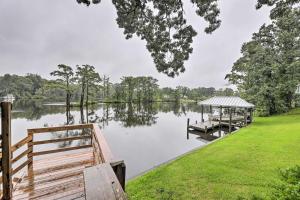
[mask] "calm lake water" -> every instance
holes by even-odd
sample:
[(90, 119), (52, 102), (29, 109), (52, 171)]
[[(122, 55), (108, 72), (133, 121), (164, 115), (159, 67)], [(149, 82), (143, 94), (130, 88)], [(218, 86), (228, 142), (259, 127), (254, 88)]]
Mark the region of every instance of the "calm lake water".
[[(189, 134), (189, 139), (187, 139), (187, 133), (186, 128), (187, 118), (189, 118), (194, 122), (196, 120), (200, 121), (201, 116), (200, 112), (201, 107), (196, 104), (155, 103), (146, 105), (130, 104), (100, 104), (92, 106), (86, 111), (82, 112), (77, 108), (73, 108), (71, 111), (70, 123), (77, 124), (82, 121), (86, 122), (87, 115), (90, 123), (98, 123), (114, 155), (119, 158), (125, 161), (127, 168), (127, 179), (134, 177), (152, 168), (191, 150), (204, 145), (208, 141), (194, 134)], [(18, 141), (24, 138), (27, 134), (26, 129), (32, 128), (63, 125), (67, 122), (65, 110), (65, 107), (56, 103), (34, 102), (36, 101), (20, 101), (14, 103), (13, 107), (12, 124), (13, 144)], [(66, 133), (50, 133), (48, 134), (40, 134), (38, 137), (45, 139), (51, 139), (59, 137)], [(77, 140), (72, 142), (60, 144), (51, 144), (55, 147), (59, 146), (75, 146), (79, 144)], [(206, 113), (203, 118), (207, 118)]]

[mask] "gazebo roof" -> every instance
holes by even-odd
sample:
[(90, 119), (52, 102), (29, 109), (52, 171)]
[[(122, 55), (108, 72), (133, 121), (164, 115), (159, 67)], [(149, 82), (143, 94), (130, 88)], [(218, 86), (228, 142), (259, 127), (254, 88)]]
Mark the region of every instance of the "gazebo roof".
[(239, 97), (230, 96), (230, 97), (215, 96), (215, 97), (210, 98), (206, 100), (199, 102), (200, 105), (211, 106), (218, 107), (222, 106), (223, 107), (231, 107), (248, 108), (253, 108), (255, 107), (254, 104), (252, 104), (243, 99)]

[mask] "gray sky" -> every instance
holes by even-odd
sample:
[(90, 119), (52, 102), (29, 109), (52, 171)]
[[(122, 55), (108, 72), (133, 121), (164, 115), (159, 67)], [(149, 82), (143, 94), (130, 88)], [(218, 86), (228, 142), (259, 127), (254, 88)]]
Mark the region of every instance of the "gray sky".
[(146, 49), (145, 42), (136, 37), (127, 41), (115, 21), (116, 13), (111, 1), (105, 0), (100, 4), (88, 7), (77, 4), (75, 0), (0, 0), (0, 75), (11, 73), (23, 75), (27, 73), (36, 73), (48, 78), (50, 72), (56, 69), (57, 64), (66, 64), (72, 66), (79, 64), (87, 64), (94, 65), (99, 73), (109, 75), (112, 81), (119, 81), (120, 77), (129, 75), (136, 76), (143, 75), (158, 78), (160, 86), (171, 86), (184, 85), (192, 87), (206, 86), (223, 87), (228, 83), (224, 79), (225, 74), (230, 72), (233, 63), (240, 55), (240, 49), (242, 44), (250, 39), (253, 32), (256, 32), (263, 23), (269, 23), (269, 8), (264, 8), (257, 11), (255, 7), (256, 0), (219, 0), (222, 24), (220, 28), (211, 35), (205, 34), (203, 30), (206, 24), (202, 19), (194, 14), (194, 9), (189, 0), (185, 0), (185, 9), (188, 21), (198, 32), (193, 44), (194, 51), (189, 60), (185, 64), (186, 72), (173, 79), (157, 72), (150, 55)]

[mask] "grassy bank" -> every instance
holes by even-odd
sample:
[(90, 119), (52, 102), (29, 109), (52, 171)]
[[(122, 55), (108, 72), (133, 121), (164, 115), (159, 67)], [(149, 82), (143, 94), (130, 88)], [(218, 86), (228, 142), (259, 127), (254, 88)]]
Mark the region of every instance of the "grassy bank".
[(272, 192), (274, 185), (280, 182), (278, 169), (293, 166), (300, 163), (300, 109), (295, 109), (289, 113), (281, 115), (265, 118), (261, 117), (255, 118), (255, 122), (249, 126), (240, 130), (240, 131), (203, 148), (195, 151), (170, 163), (162, 166), (142, 176), (128, 182), (126, 190), (131, 200), (162, 199), (235, 199), (239, 196), (248, 197), (254, 194), (262, 197), (266, 197)]

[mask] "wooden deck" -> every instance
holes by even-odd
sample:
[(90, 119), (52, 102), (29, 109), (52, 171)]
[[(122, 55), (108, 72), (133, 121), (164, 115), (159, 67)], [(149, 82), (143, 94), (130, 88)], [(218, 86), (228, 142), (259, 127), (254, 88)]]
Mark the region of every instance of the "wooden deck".
[(24, 199), (85, 199), (84, 182), (83, 175), (83, 171), (86, 167), (90, 167), (94, 165), (94, 160), (93, 153), (91, 148), (81, 151), (77, 151), (63, 155), (44, 156), (46, 157), (33, 162), (31, 171), (23, 177), (20, 182), (15, 185), (13, 193), (13, 199), (19, 200)]
[(194, 130), (203, 131), (201, 132), (206, 132), (215, 128), (218, 128), (219, 126), (219, 122), (215, 121), (204, 121), (206, 122), (201, 122), (193, 124), (188, 126), (188, 128), (190, 128)]
[[(11, 138), (11, 115), (10, 117), (11, 104), (5, 103), (1, 103), (2, 114), (1, 149), (2, 151), (0, 155), (1, 161), (1, 182), (2, 186), (0, 191), (1, 199), (14, 199), (18, 200), (35, 199), (63, 199), (67, 200), (76, 199), (91, 199), (87, 196), (95, 195), (100, 199), (106, 195), (118, 192), (116, 197), (106, 199), (126, 200), (125, 189), (125, 165), (123, 161), (115, 158), (112, 153), (105, 139), (101, 133), (98, 125), (94, 124), (68, 125), (68, 126), (28, 129), (28, 136), (13, 145), (10, 144)], [(52, 132), (65, 133), (73, 130), (82, 131), (78, 136), (69, 136), (69, 134), (49, 140), (36, 140), (36, 135)], [(37, 146), (58, 143), (68, 142), (71, 141), (78, 141), (75, 146), (62, 146), (54, 149), (37, 148)], [(118, 188), (108, 187), (104, 190), (93, 191), (94, 186), (108, 185), (112, 184), (112, 180)], [(97, 168), (94, 176), (90, 176), (90, 169)], [(57, 145), (48, 146), (49, 148)], [(104, 165), (106, 167), (97, 167)], [(43, 149), (43, 151), (38, 150)]]

